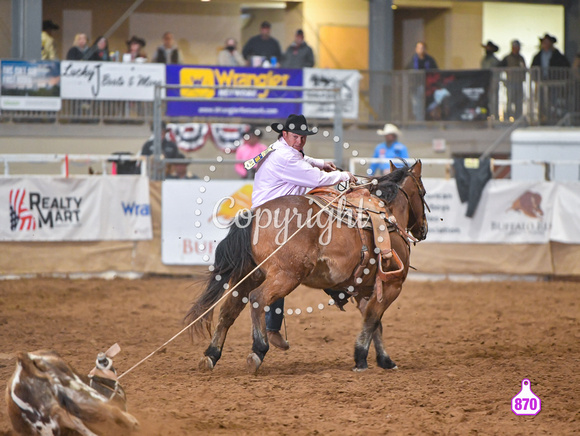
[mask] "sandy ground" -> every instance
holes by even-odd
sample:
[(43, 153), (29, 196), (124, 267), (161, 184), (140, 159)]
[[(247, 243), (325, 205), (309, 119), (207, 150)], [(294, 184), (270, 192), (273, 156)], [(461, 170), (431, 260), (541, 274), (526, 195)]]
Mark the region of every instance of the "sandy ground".
[[(170, 345), (165, 350), (122, 379), (131, 412), (141, 421), (144, 435), (227, 434), (504, 434), (571, 434), (580, 432), (580, 317), (579, 284), (563, 282), (521, 283), (490, 283), (410, 282), (384, 317), (385, 345), (400, 369), (386, 372), (374, 365), (374, 351), (369, 357), (370, 369), (362, 373), (351, 372), (354, 341), (360, 326), (360, 314), (350, 305), (345, 314), (330, 306), (319, 311), (317, 304), (328, 301), (322, 292), (300, 287), (287, 301), (287, 308), (301, 308), (303, 314), (286, 317), (291, 351), (270, 350), (257, 377), (245, 373), (245, 361), (250, 349), (249, 311), (245, 310), (231, 330), (221, 361), (211, 374), (198, 372), (197, 363), (208, 341), (192, 345), (185, 334)], [(4, 386), (14, 369), (13, 352), (20, 350), (55, 349), (80, 372), (88, 372), (97, 353), (118, 341), (123, 350), (115, 362), (121, 373), (170, 338), (181, 328), (181, 319), (201, 286), (190, 279), (153, 278), (131, 281), (37, 279), (0, 282), (0, 380)], [(510, 399), (519, 392), (522, 378), (530, 378), (533, 392), (542, 399), (542, 411), (536, 417), (517, 417), (510, 410)], [(3, 395), (0, 401), (0, 435), (12, 435)], [(313, 314), (305, 313), (308, 306), (314, 307)]]

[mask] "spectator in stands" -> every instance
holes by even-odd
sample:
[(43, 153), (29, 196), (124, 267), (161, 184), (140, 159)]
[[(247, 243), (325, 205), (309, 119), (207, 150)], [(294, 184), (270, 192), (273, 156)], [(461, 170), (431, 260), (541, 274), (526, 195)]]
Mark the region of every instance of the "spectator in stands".
[[(407, 69), (414, 70), (426, 70), (437, 69), (438, 66), (434, 58), (427, 54), (427, 47), (425, 42), (420, 41), (416, 44), (415, 53), (407, 66)], [(422, 80), (417, 80), (411, 95), (414, 116), (416, 121), (424, 121), (425, 117), (425, 108), (424, 104), (425, 98), (425, 88)]]
[(281, 59), (282, 54), (279, 42), (270, 35), (271, 25), (268, 21), (261, 22), (260, 30), (260, 34), (250, 38), (244, 46), (242, 51), (242, 55), (251, 66), (259, 66), (270, 65), (275, 66)]
[(104, 36), (100, 36), (96, 38), (94, 43), (88, 51), (87, 54), (89, 54), (89, 60), (94, 61), (111, 61), (111, 59), (108, 45), (108, 41)]
[(499, 49), (499, 47), (489, 40), (484, 46), (482, 43), (481, 47), (485, 49), (485, 54), (481, 61), (481, 68), (486, 69), (498, 67), (500, 63), (499, 59), (494, 55)]
[[(162, 127), (162, 137), (161, 152), (164, 158), (168, 159), (173, 158), (178, 158), (180, 153), (176, 144), (171, 138), (172, 134), (171, 130), (167, 128), (166, 122), (162, 122), (161, 129)], [(144, 156), (149, 156), (154, 154), (154, 140), (153, 135), (145, 142), (143, 146), (140, 154)], [(151, 127), (153, 133), (153, 124)]]
[[(398, 167), (403, 166), (403, 163), (397, 158), (405, 159), (409, 158), (407, 147), (397, 140), (401, 135), (401, 133), (395, 125), (386, 123), (383, 129), (377, 130), (377, 134), (385, 137), (385, 141), (376, 146), (373, 158), (389, 159), (393, 159), (393, 164)], [(389, 173), (390, 169), (390, 164), (388, 160), (384, 162), (380, 162), (372, 163), (368, 171), (367, 171), (369, 175), (377, 174), (382, 175)]]
[[(261, 130), (252, 125), (243, 138), (244, 140), (243, 144), (238, 147), (236, 151), (236, 160), (245, 161), (254, 157), (261, 153), (263, 151), (267, 149), (267, 145), (260, 142), (262, 135)], [(254, 178), (255, 171), (254, 169), (249, 172), (245, 169), (243, 163), (235, 164), (235, 171), (240, 175), (242, 179)]]
[(515, 119), (519, 118), (522, 114), (523, 98), (523, 82), (525, 81), (526, 73), (526, 64), (524, 59), (520, 53), (521, 43), (517, 40), (513, 40), (511, 43), (512, 50), (510, 54), (503, 58), (500, 62), (499, 67), (516, 68), (520, 70), (512, 71), (508, 71), (506, 76), (507, 98), (507, 105), (506, 116), (509, 118), (513, 117)]
[(157, 48), (156, 52), (153, 58), (152, 62), (168, 64), (182, 64), (182, 57), (180, 52), (175, 42), (174, 37), (172, 33), (167, 31), (163, 35), (163, 44)]
[(314, 67), (314, 55), (311, 48), (304, 40), (304, 34), (302, 30), (298, 29), (295, 35), (295, 39), (293, 43), (291, 43), (284, 55), (281, 65), (285, 68), (290, 68), (301, 69), (307, 67)]
[[(188, 167), (188, 163), (174, 163), (169, 166), (168, 172), (167, 179), (197, 179), (197, 177), (188, 173), (187, 169)], [(186, 159), (185, 155), (179, 152), (176, 157), (178, 159)]]
[(123, 56), (123, 62), (133, 62), (142, 63), (147, 61), (147, 56), (143, 49), (146, 44), (145, 40), (136, 36), (132, 36), (130, 40), (127, 41), (128, 50)]
[(557, 49), (553, 46), (557, 42), (557, 38), (547, 33), (543, 37), (539, 38), (541, 50), (535, 56), (532, 62), (532, 66), (539, 66), (542, 70), (542, 77), (545, 79), (549, 78), (549, 67), (570, 67), (570, 64), (567, 58)]
[(218, 54), (218, 65), (223, 66), (242, 66), (247, 65), (242, 55), (237, 49), (237, 41), (233, 38), (228, 38), (225, 42), (225, 47)]
[(54, 45), (54, 39), (52, 35), (52, 30), (59, 30), (59, 26), (51, 20), (45, 20), (42, 24), (41, 42), (42, 46), (41, 51), (41, 60), (56, 60), (56, 53)]
[(85, 53), (88, 49), (88, 40), (87, 35), (83, 33), (80, 33), (75, 35), (74, 41), (72, 46), (67, 53), (66, 60), (82, 60)]

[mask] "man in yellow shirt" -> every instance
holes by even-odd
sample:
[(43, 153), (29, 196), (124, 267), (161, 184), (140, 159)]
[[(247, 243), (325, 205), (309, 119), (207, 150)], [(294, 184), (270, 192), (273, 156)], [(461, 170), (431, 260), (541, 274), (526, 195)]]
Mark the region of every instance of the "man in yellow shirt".
[(41, 53), (41, 60), (56, 60), (56, 54), (54, 46), (54, 40), (52, 36), (52, 30), (58, 30), (60, 27), (51, 20), (45, 20), (42, 25), (41, 42), (42, 46)]

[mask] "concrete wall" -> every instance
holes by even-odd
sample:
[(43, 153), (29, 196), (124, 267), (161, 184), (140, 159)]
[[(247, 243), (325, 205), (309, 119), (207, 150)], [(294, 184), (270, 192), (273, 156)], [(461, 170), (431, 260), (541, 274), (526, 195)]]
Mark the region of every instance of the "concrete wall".
[(0, 0), (0, 58), (11, 58), (11, 41), (12, 39), (11, 34), (12, 30), (11, 19), (12, 9), (11, 4), (11, 0)]

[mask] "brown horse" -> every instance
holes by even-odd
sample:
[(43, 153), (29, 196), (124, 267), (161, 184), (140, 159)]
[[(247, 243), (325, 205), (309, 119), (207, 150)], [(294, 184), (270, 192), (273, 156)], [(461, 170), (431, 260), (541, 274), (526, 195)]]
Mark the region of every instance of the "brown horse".
[[(389, 233), (392, 248), (403, 263), (402, 271), (384, 284), (381, 299), (374, 290), (378, 262), (371, 259), (363, 277), (356, 278), (354, 272), (361, 263), (361, 256), (364, 243), (359, 229), (339, 224), (336, 220), (320, 220), (317, 225), (306, 225), (275, 254), (225, 298), (211, 342), (198, 366), (202, 369), (212, 369), (220, 358), (227, 332), (249, 301), (251, 306), (253, 345), (247, 360), (248, 370), (257, 372), (269, 348), (266, 332), (265, 313), (273, 302), (288, 295), (300, 284), (319, 289), (332, 289), (354, 296), (363, 317), (363, 326), (355, 345), (355, 371), (367, 370), (367, 358), (371, 340), (375, 344), (377, 363), (382, 369), (393, 369), (397, 367), (383, 347), (381, 319), (385, 311), (399, 295), (409, 267), (410, 248), (407, 234), (403, 231)], [(204, 313), (222, 297), (226, 289), (230, 289), (278, 248), (284, 235), (291, 235), (308, 220), (302, 217), (314, 217), (322, 208), (304, 196), (285, 196), (270, 201), (243, 216), (239, 214), (230, 228), (228, 235), (217, 247), (214, 267), (205, 290), (186, 315), (185, 322), (191, 322)], [(385, 201), (402, 229), (407, 229), (419, 240), (423, 240), (428, 232), (425, 214), (425, 191), (421, 179), (421, 162), (417, 161), (413, 166), (397, 169), (391, 164), (392, 173), (375, 179), (368, 189), (371, 193)], [(191, 328), (201, 334), (206, 328), (211, 333), (212, 310)], [(402, 270), (394, 261), (383, 262), (383, 270)], [(374, 242), (370, 242), (370, 254), (375, 249)]]

